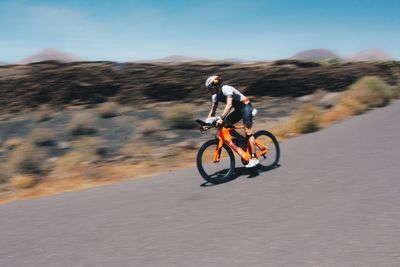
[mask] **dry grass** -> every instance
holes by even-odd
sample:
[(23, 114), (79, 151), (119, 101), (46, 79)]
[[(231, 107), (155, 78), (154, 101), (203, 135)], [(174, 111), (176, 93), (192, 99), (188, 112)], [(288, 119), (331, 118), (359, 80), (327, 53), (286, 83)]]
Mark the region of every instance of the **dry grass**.
[(347, 106), (343, 105), (344, 104), (340, 104), (335, 106), (331, 109), (321, 114), (321, 115), (319, 119), (319, 125), (322, 127), (326, 127), (337, 121), (339, 121), (351, 116), (354, 114), (354, 110), (353, 110)]
[(149, 119), (147, 120), (146, 120), (138, 126), (137, 131), (140, 134), (145, 136), (154, 134), (164, 129), (162, 122), (160, 120), (154, 119)]
[(92, 114), (88, 113), (79, 113), (74, 115), (71, 121), (68, 126), (68, 130), (71, 134), (75, 136), (86, 135), (92, 135), (96, 133), (97, 132), (96, 127), (96, 119)]
[(31, 175), (25, 174), (18, 174), (14, 176), (13, 176), (10, 181), (13, 188), (20, 189), (25, 189), (33, 187), (37, 182), (38, 181), (37, 177)]
[(42, 128), (35, 128), (28, 137), (27, 142), (34, 144), (37, 146), (51, 146), (55, 144), (55, 137), (52, 131), (48, 129)]
[(39, 122), (47, 121), (48, 120), (52, 119), (54, 111), (52, 111), (50, 107), (47, 105), (41, 105), (35, 113), (34, 111), (33, 117), (33, 121), (38, 123)]
[(110, 118), (115, 117), (120, 115), (120, 107), (118, 103), (114, 102), (107, 102), (99, 105), (99, 106), (96, 110), (97, 114), (102, 118)]
[(299, 109), (299, 110), (292, 115), (285, 124), (283, 128), (287, 133), (300, 134), (308, 133), (316, 131), (319, 129), (319, 117), (321, 116), (322, 110), (318, 107), (312, 104), (303, 104)]
[(53, 171), (53, 176), (65, 178), (75, 176), (85, 170), (92, 168), (92, 164), (97, 161), (101, 158), (101, 149), (103, 146), (103, 140), (98, 137), (82, 137), (75, 141), (73, 145), (73, 150), (69, 152), (63, 156), (57, 159)]
[(194, 106), (190, 104), (178, 104), (174, 106), (172, 106), (164, 109), (163, 116), (165, 121), (170, 128), (179, 129), (191, 129), (195, 127), (194, 121), (193, 110), (195, 110)]
[(4, 164), (0, 164), (0, 184), (3, 184), (8, 182), (11, 177), (11, 173), (10, 172)]
[(386, 106), (390, 101), (390, 99), (396, 96), (396, 90), (392, 88), (378, 77), (367, 76), (360, 79), (348, 88), (349, 89), (340, 94), (338, 98), (338, 102), (334, 107), (320, 115), (320, 126), (325, 127), (339, 120), (341, 120), (350, 116), (361, 114), (370, 108)]
[(6, 140), (3, 145), (7, 150), (13, 150), (19, 146), (23, 143), (23, 139), (19, 138), (11, 138), (7, 140)]
[(124, 155), (125, 155), (129, 157), (141, 160), (145, 160), (149, 159), (153, 155), (157, 148), (139, 141), (140, 140), (132, 140), (132, 141), (126, 144), (121, 148), (120, 152)]
[(33, 144), (29, 143), (26, 143), (21, 145), (14, 150), (9, 157), (7, 164), (10, 169), (13, 173), (21, 173), (26, 174), (39, 175), (43, 173), (44, 167), (45, 162), (47, 154), (43, 149), (37, 147)]
[(86, 179), (85, 172), (85, 168), (69, 175), (68, 179), (57, 179), (57, 176), (53, 177), (51, 176), (37, 184), (32, 188), (28, 188), (21, 190), (14, 191), (6, 196), (0, 198), (0, 203), (5, 203), (17, 200), (34, 198), (58, 194), (64, 192), (74, 191), (111, 184), (119, 181), (136, 179), (160, 173), (173, 171), (186, 166), (191, 166), (195, 160), (196, 154), (195, 152), (185, 153), (185, 154), (168, 158), (168, 160), (160, 161), (155, 161), (150, 164), (148, 161), (139, 162), (135, 164), (127, 163), (114, 163), (96, 167), (96, 171), (101, 174), (99, 178), (95, 179)]
[(392, 91), (393, 93), (392, 97), (394, 98), (398, 98), (396, 99), (400, 98), (400, 80), (396, 85), (392, 87)]
[(74, 150), (83, 154), (89, 158), (93, 160), (99, 159), (97, 158), (102, 155), (102, 151), (104, 147), (104, 140), (99, 137), (95, 137), (85, 136), (87, 137), (82, 137), (74, 141), (73, 146)]
[(367, 76), (358, 80), (357, 82), (350, 86), (349, 90), (345, 91), (341, 96), (338, 103), (348, 107), (355, 112), (352, 114), (359, 114), (363, 112), (369, 108), (377, 107), (381, 107), (387, 105), (390, 101), (393, 94), (389, 85), (379, 78), (379, 77)]

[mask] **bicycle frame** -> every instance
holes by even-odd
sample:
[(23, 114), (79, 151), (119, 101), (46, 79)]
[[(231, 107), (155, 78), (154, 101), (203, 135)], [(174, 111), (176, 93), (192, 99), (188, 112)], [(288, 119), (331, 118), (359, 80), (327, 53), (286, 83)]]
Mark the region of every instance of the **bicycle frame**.
[[(227, 128), (220, 128), (217, 133), (217, 137), (219, 140), (218, 145), (213, 158), (214, 162), (220, 162), (221, 150), (223, 143), (225, 143), (237, 154), (245, 161), (249, 161), (251, 158), (250, 146), (248, 140), (246, 147), (246, 151), (245, 151), (240, 147), (235, 144), (232, 139), (234, 137), (230, 134), (234, 130), (240, 129), (244, 129), (244, 126), (237, 126), (239, 127)], [(265, 145), (255, 140), (255, 146), (259, 148), (261, 151), (257, 153), (256, 154), (257, 158), (263, 155), (269, 151), (269, 148)]]

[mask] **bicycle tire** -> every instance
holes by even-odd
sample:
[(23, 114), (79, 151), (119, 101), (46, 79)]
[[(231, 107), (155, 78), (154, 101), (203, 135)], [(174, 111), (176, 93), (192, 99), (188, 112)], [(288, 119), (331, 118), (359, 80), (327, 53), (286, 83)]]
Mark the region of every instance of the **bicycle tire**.
[(218, 139), (213, 139), (215, 140), (210, 140), (204, 143), (199, 149), (197, 155), (196, 161), (198, 170), (201, 176), (208, 182), (213, 184), (217, 184), (226, 182), (232, 179), (233, 175), (234, 175), (235, 165), (235, 158), (233, 153), (229, 146), (224, 143), (221, 149), (225, 149), (229, 156), (229, 166), (228, 171), (224, 174), (222, 176), (218, 173), (217, 177), (214, 177), (205, 171), (205, 164), (207, 164), (203, 162), (203, 154), (209, 146), (217, 146), (219, 141)]
[[(272, 155), (272, 161), (269, 163), (265, 163), (262, 161), (262, 157), (266, 158), (268, 156), (262, 156), (259, 158), (260, 162), (257, 166), (259, 169), (264, 170), (269, 170), (275, 168), (278, 164), (280, 157), (280, 147), (278, 142), (275, 136), (271, 133), (265, 130), (260, 130), (255, 133), (254, 136), (256, 140), (263, 136), (269, 138), (272, 142), (275, 153), (274, 155), (270, 154), (269, 155)], [(270, 147), (270, 151), (272, 151), (272, 147)], [(268, 154), (270, 152), (265, 153), (268, 155)]]

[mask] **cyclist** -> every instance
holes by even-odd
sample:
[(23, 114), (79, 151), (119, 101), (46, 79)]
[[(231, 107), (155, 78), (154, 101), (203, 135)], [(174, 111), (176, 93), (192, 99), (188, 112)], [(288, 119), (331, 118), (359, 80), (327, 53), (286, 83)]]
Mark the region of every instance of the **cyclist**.
[[(217, 125), (222, 125), (226, 121), (234, 124), (243, 119), (243, 122), (245, 129), (246, 138), (249, 142), (252, 156), (245, 168), (251, 168), (260, 163), (255, 154), (255, 140), (252, 129), (253, 117), (253, 108), (249, 99), (236, 89), (234, 87), (227, 85), (222, 85), (222, 78), (219, 76), (211, 76), (206, 80), (205, 85), (209, 90), (212, 96), (212, 106), (208, 116), (208, 118), (214, 117), (218, 106), (218, 102), (222, 102), (227, 103), (221, 117), (217, 121)], [(234, 111), (231, 111), (233, 107)]]

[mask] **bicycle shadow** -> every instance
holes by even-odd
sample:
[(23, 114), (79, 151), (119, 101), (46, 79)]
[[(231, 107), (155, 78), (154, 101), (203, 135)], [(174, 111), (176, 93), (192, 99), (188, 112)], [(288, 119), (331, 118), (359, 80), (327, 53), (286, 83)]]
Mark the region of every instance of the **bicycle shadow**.
[[(256, 177), (260, 175), (262, 173), (268, 172), (280, 167), (282, 166), (279, 164), (276, 165), (276, 166), (270, 169), (264, 171), (259, 169), (253, 169), (255, 168), (249, 169), (250, 168), (241, 167), (235, 168), (235, 173), (230, 180), (223, 182), (215, 184), (207, 182), (202, 183), (200, 186), (202, 187), (206, 187), (219, 185), (227, 183), (232, 181), (240, 177), (248, 175), (247, 178), (247, 179), (251, 179)], [(227, 170), (223, 170), (220, 172), (229, 171)]]

